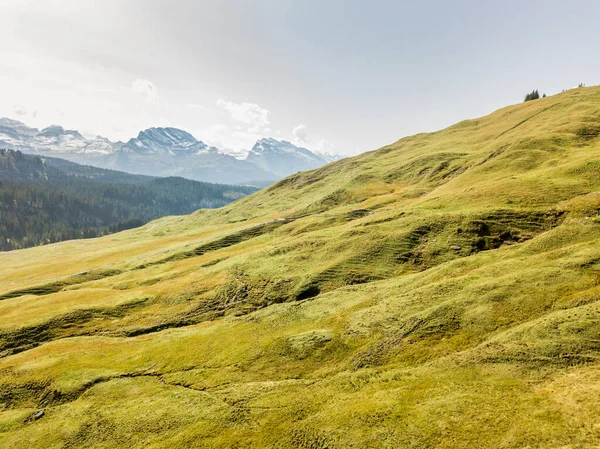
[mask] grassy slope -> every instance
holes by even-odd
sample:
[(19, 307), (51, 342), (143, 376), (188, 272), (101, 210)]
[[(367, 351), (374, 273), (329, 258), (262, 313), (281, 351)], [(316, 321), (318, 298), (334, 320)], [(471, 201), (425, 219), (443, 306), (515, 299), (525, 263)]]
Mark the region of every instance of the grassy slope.
[[(276, 185), (219, 210), (199, 212), (188, 217), (167, 217), (135, 230), (90, 241), (74, 241), (0, 255), (0, 436), (1, 447), (416, 447), (592, 447), (599, 446), (600, 334), (600, 217), (600, 88), (587, 88), (503, 109), (481, 119), (463, 122), (439, 132), (405, 138), (383, 149), (285, 179)], [(41, 408), (47, 416), (30, 424), (24, 419)], [(294, 222), (270, 221), (280, 217), (296, 218)]]

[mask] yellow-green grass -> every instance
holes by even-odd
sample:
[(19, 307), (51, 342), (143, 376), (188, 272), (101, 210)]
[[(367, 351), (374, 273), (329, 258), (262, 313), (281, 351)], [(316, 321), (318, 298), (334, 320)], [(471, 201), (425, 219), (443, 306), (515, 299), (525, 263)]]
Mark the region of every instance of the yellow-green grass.
[[(160, 219), (141, 228), (94, 240), (69, 242), (0, 255), (0, 447), (264, 447), (295, 448), (372, 447), (445, 448), (600, 447), (600, 362), (600, 88), (585, 88), (511, 107), (437, 132), (408, 137), (380, 150), (295, 175), (222, 209)], [(27, 418), (43, 408), (45, 416), (35, 422)]]

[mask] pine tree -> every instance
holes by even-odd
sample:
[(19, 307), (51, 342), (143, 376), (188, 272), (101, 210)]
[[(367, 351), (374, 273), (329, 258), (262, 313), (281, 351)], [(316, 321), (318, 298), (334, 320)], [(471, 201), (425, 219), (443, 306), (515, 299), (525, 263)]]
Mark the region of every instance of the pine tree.
[(539, 91), (537, 90), (535, 90), (525, 96), (525, 102), (539, 99), (540, 98)]

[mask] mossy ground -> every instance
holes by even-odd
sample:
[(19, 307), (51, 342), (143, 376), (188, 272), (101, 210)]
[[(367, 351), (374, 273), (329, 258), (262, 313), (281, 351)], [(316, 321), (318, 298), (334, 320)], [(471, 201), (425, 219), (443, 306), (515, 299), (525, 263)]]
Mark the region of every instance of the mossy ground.
[[(267, 447), (290, 448), (383, 447), (493, 448), (600, 447), (600, 125), (600, 88), (585, 88), (511, 107), (437, 132), (408, 137), (380, 150), (293, 176), (223, 209), (161, 219), (142, 228), (94, 240), (69, 242), (0, 255), (0, 447)], [(28, 423), (27, 417), (43, 408), (45, 417)]]

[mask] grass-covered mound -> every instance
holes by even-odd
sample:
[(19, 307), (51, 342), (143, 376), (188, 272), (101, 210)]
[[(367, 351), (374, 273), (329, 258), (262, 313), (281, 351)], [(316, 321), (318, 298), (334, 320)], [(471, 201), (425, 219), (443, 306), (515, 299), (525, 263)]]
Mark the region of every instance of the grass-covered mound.
[[(94, 240), (69, 242), (0, 255), (0, 447), (266, 447), (295, 448), (432, 447), (449, 448), (596, 447), (600, 442), (598, 415), (600, 408), (600, 88), (585, 88), (511, 107), (439, 132), (408, 137), (380, 150), (293, 176), (224, 208), (155, 221), (141, 228)], [(45, 415), (35, 421), (31, 416), (42, 409)]]

